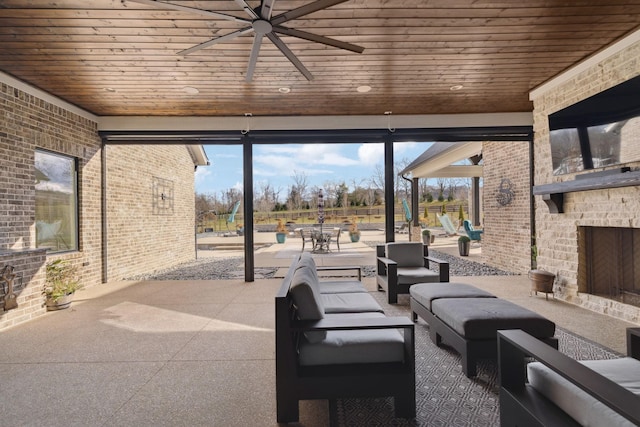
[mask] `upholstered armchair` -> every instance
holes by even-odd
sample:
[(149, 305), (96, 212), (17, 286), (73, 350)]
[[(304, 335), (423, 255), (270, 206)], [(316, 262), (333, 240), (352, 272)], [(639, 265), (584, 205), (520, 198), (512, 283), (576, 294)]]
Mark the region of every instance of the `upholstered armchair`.
[[(377, 290), (386, 290), (389, 304), (397, 303), (398, 294), (408, 294), (410, 286), (418, 283), (441, 282), (449, 282), (449, 263), (429, 256), (428, 247), (420, 242), (391, 242), (384, 245), (377, 245)], [(429, 269), (431, 262), (439, 265), (438, 272)]]
[(465, 232), (472, 241), (480, 241), (483, 230), (475, 230), (473, 226), (469, 220), (464, 220), (463, 224)]

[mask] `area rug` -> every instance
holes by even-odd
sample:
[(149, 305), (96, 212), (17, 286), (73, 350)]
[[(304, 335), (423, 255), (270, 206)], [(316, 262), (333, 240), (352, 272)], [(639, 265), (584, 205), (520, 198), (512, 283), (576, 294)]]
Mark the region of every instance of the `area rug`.
[[(393, 398), (361, 399), (342, 399), (330, 403), (331, 426), (499, 426), (499, 388), (497, 367), (494, 361), (481, 361), (478, 366), (478, 376), (470, 379), (462, 373), (460, 356), (453, 349), (446, 346), (439, 348), (430, 341), (427, 325), (421, 318), (415, 327), (416, 369), (416, 419), (410, 420), (394, 418)], [(559, 340), (559, 350), (576, 359), (607, 359), (621, 357), (619, 353), (565, 330), (557, 328), (556, 335)], [(396, 316), (409, 316), (408, 306), (385, 306), (387, 315)]]

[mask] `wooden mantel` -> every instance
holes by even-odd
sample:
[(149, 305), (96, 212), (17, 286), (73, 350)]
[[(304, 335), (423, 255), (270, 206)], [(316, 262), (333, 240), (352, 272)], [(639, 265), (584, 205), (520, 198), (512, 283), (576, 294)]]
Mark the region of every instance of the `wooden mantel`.
[(541, 195), (546, 204), (548, 205), (550, 213), (563, 213), (564, 194), (573, 192), (624, 187), (640, 185), (640, 171), (631, 171), (626, 168), (613, 171), (594, 172), (577, 176), (575, 180), (533, 186), (533, 195)]

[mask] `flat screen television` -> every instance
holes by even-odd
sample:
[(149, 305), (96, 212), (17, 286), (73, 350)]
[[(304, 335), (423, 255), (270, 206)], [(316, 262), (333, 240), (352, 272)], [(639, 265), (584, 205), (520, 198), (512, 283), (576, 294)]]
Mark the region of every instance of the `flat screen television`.
[(614, 87), (557, 112), (549, 115), (550, 140), (554, 175), (571, 173), (640, 161), (640, 75)]

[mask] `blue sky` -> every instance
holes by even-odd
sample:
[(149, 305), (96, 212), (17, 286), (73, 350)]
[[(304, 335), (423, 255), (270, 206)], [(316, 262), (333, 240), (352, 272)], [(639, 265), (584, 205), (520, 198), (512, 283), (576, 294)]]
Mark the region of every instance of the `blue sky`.
[[(384, 145), (375, 143), (365, 143), (363, 144), (303, 144), (255, 145), (253, 155), (254, 165), (254, 187), (261, 181), (268, 181), (274, 189), (286, 191), (293, 183), (292, 177), (295, 171), (306, 174), (310, 186), (321, 186), (326, 182), (344, 182), (351, 187), (353, 181), (359, 182), (363, 179), (369, 179), (375, 172), (376, 165), (383, 166), (384, 156)], [(236, 145), (223, 146), (217, 145), (205, 145), (204, 147), (211, 164), (207, 167), (199, 166), (196, 172), (196, 192), (200, 194), (212, 194), (219, 195), (221, 191), (234, 187), (241, 190), (243, 181), (242, 168), (242, 146)], [(395, 143), (394, 148), (394, 157), (397, 162), (403, 159), (412, 161), (429, 147), (432, 143)]]

